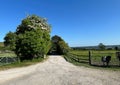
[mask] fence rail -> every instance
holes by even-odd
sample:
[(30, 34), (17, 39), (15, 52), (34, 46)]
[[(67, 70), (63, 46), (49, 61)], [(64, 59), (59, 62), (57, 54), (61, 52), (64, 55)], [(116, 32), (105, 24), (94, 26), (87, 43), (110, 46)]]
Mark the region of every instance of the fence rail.
[(90, 52), (89, 50), (88, 54), (84, 54), (82, 55), (73, 53), (69, 53), (67, 56), (72, 60), (76, 62), (83, 63), (87, 63), (91, 65), (102, 66), (103, 66), (103, 62), (101, 60), (102, 56), (111, 56), (111, 59), (109, 65), (112, 66), (120, 66), (120, 61), (117, 59), (116, 54), (117, 53), (111, 53), (107, 52), (109, 53), (105, 52), (107, 53), (102, 52), (104, 53), (100, 52), (98, 53)]
[[(84, 63), (89, 63), (88, 58), (88, 57), (80, 55), (72, 54), (67, 55), (68, 57), (77, 62)], [(83, 57), (80, 57), (81, 56)]]

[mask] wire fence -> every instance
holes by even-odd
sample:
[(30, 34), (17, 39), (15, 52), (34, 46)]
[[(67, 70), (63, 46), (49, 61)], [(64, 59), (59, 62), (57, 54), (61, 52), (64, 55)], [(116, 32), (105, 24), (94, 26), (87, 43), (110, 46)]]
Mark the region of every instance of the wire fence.
[(104, 62), (102, 61), (102, 57), (108, 56), (112, 56), (111, 57), (109, 64), (111, 66), (119, 66), (119, 62), (120, 62), (116, 56), (116, 54), (114, 53), (98, 53), (100, 54), (96, 53), (93, 53), (95, 52), (91, 53), (91, 63), (92, 65), (96, 65), (100, 66), (104, 65)]
[(13, 63), (16, 62), (18, 62), (18, 58), (16, 57), (0, 57), (0, 66)]

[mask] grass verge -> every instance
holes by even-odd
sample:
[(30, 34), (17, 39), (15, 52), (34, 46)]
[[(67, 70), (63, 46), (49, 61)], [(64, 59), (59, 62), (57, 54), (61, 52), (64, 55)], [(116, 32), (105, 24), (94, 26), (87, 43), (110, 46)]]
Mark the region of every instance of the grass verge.
[(33, 65), (38, 63), (43, 62), (48, 59), (48, 57), (46, 58), (33, 59), (31, 62), (31, 60), (27, 60), (22, 62), (17, 62), (5, 65), (1, 66), (0, 65), (0, 70), (5, 70), (18, 67), (23, 67)]

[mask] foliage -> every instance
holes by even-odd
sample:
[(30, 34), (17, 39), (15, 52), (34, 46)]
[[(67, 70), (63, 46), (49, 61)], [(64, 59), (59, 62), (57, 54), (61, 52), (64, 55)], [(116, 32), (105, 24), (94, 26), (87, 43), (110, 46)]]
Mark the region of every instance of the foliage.
[(40, 16), (33, 15), (31, 16), (29, 16), (22, 20), (21, 24), (17, 27), (16, 32), (16, 34), (24, 33), (26, 31), (30, 31), (34, 30), (38, 28), (42, 30), (46, 30), (46, 31), (50, 32), (50, 30), (51, 26), (48, 24), (46, 19), (44, 18), (38, 17)]
[(9, 32), (9, 34), (8, 32), (4, 38), (4, 45), (9, 49), (14, 50), (15, 48), (16, 35), (15, 33), (11, 32)]
[(65, 41), (60, 37), (56, 35), (51, 38), (52, 44), (51, 50), (49, 51), (53, 52), (51, 51), (55, 51), (59, 54), (65, 54), (69, 51), (69, 47), (67, 43), (65, 43)]
[[(48, 24), (46, 19), (35, 15), (31, 15), (33, 16), (28, 16), (24, 19), (23, 19), (21, 23), (17, 28), (15, 33), (10, 32), (6, 35), (5, 40), (5, 44), (6, 46), (9, 45), (14, 47), (16, 49), (14, 50), (16, 54), (20, 59), (21, 61), (27, 59), (28, 61), (28, 59), (32, 60), (33, 58), (44, 57), (42, 56), (46, 55), (50, 48), (50, 27), (52, 27)], [(12, 39), (12, 37), (15, 37), (15, 39)]]
[(118, 50), (119, 48), (117, 46), (113, 49)]
[(22, 57), (25, 56), (28, 60), (29, 58), (32, 59), (36, 57), (44, 57), (42, 56), (48, 52), (47, 48), (48, 50), (49, 48), (49, 43), (50, 39), (48, 38), (51, 36), (45, 36), (45, 33), (39, 29), (32, 31), (26, 31), (25, 33), (18, 36), (18, 39), (16, 43), (16, 48), (15, 52), (18, 56)]
[(69, 51), (69, 47), (68, 47), (67, 43), (66, 43), (63, 41), (59, 41), (58, 43), (60, 54), (65, 54)]
[(58, 43), (60, 41), (64, 41), (60, 36), (56, 35), (52, 37), (51, 40), (53, 43)]
[(100, 50), (105, 50), (105, 45), (103, 43), (99, 43), (98, 48), (99, 46)]

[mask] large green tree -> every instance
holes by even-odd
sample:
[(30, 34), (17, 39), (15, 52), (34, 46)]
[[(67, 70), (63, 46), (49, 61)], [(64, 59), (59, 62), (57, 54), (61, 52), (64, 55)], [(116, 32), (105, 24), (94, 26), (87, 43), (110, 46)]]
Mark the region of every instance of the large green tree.
[[(24, 19), (23, 19), (21, 23), (17, 28), (15, 33), (16, 37), (15, 42), (15, 50), (14, 50), (17, 55), (20, 59), (21, 60), (28, 59), (32, 59), (36, 57), (38, 58), (39, 57), (44, 57), (42, 56), (46, 55), (50, 48), (51, 43), (50, 42), (50, 32), (51, 26), (48, 24), (46, 19), (35, 15), (31, 15), (33, 16), (28, 16)], [(6, 34), (5, 41), (5, 42), (8, 41), (7, 36), (11, 39), (11, 37), (7, 35)], [(8, 42), (11, 43), (11, 42), (12, 41)]]
[(11, 32), (8, 32), (4, 38), (4, 43), (5, 47), (6, 47), (11, 50), (15, 50), (15, 47), (16, 35), (15, 33), (10, 31)]
[(15, 53), (22, 59), (20, 60), (25, 59), (32, 59), (36, 57), (38, 58), (39, 57), (43, 57), (46, 53), (47, 55), (48, 49), (49, 51), (50, 39), (49, 40), (50, 36), (45, 37), (45, 33), (41, 30), (39, 29), (37, 29), (33, 31), (27, 31), (23, 34), (19, 34), (16, 42), (16, 48)]
[(50, 44), (50, 25), (48, 24), (46, 19), (33, 15), (31, 16), (26, 17), (28, 18), (23, 19), (21, 24), (17, 27), (16, 33), (18, 36), (16, 43), (16, 48), (15, 53), (22, 59), (32, 59), (36, 57), (42, 57), (47, 54), (48, 50), (49, 52)]

